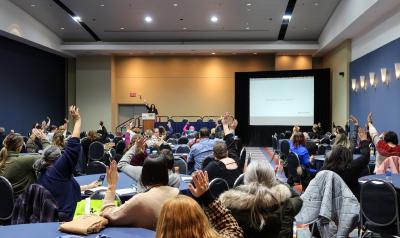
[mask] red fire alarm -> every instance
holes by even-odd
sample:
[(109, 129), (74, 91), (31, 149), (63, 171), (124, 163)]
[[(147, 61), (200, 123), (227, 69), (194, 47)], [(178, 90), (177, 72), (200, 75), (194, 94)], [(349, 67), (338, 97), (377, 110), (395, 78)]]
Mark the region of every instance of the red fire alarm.
[(131, 97), (136, 97), (136, 93), (132, 92), (130, 92), (129, 95)]

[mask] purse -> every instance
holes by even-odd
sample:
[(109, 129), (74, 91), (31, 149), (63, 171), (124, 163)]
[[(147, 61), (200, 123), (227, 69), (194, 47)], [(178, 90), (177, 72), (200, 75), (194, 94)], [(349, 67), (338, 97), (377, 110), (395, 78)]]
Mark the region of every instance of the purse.
[(71, 233), (75, 234), (86, 235), (94, 233), (98, 233), (100, 231), (105, 228), (109, 221), (105, 218), (97, 215), (84, 215), (72, 221), (61, 224), (59, 228), (59, 231), (66, 233)]

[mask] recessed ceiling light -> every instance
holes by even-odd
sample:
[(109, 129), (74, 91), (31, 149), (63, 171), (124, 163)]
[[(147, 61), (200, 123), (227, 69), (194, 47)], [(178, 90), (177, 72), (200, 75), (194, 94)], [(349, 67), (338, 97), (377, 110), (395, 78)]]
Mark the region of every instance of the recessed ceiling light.
[(120, 27), (120, 30), (125, 30), (125, 28), (124, 27)]
[(314, 5), (317, 6), (320, 4), (318, 2), (314, 2)]
[(34, 4), (29, 5), (32, 7), (36, 7), (36, 5)]
[(216, 16), (212, 16), (210, 19), (211, 21), (215, 23), (216, 22), (218, 22), (218, 17)]
[(66, 28), (62, 27), (61, 26), (60, 30), (64, 30)]
[(214, 55), (217, 53), (213, 52), (210, 54)]
[(247, 30), (250, 30), (250, 27), (248, 26), (244, 28)]
[(104, 7), (106, 5), (104, 4), (100, 4), (100, 7)]
[(178, 3), (173, 3), (173, 6), (176, 7), (178, 6)]
[(247, 3), (246, 6), (252, 6), (252, 4), (251, 3)]
[(148, 23), (152, 22), (153, 18), (152, 20), (152, 17), (148, 16), (146, 16), (144, 20)]
[(187, 30), (187, 28), (185, 27), (183, 27), (182, 30)]
[(252, 54), (256, 55), (259, 54), (255, 52)]
[(72, 16), (73, 20), (77, 22), (81, 22), (82, 21), (81, 17), (77, 16)]

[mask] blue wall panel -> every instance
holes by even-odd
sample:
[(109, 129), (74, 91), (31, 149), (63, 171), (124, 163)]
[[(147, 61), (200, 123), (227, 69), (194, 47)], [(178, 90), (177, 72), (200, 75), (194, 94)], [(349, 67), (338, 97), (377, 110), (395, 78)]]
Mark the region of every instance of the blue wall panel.
[[(350, 78), (356, 78), (359, 85), (360, 75), (365, 75), (367, 83), (367, 90), (363, 90), (359, 89), (357, 93), (351, 90), (351, 79), (350, 82), (350, 114), (352, 114), (359, 118), (360, 122), (363, 125), (366, 121), (367, 116), (370, 111), (373, 112), (374, 122), (379, 132), (390, 130), (392, 130), (399, 134), (400, 134), (400, 80), (395, 79), (395, 70), (394, 63), (400, 63), (400, 39), (397, 39), (374, 51), (354, 61), (350, 65)], [(381, 79), (381, 68), (387, 68), (387, 73), (390, 81), (388, 86), (383, 85)], [(369, 72), (376, 72), (377, 87), (375, 89), (370, 86), (369, 81)]]
[(62, 123), (65, 116), (65, 58), (40, 50), (18, 42), (0, 36), (0, 127), (5, 127), (7, 131), (14, 129), (18, 132), (27, 133), (35, 122), (41, 122), (48, 114), (57, 126)]

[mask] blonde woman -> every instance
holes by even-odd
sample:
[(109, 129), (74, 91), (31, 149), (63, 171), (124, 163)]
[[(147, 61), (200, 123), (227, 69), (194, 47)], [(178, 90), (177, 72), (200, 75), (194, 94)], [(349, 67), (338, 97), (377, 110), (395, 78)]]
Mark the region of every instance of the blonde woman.
[(221, 202), (218, 200), (214, 200), (208, 189), (208, 172), (196, 171), (193, 177), (194, 186), (189, 183), (189, 188), (192, 194), (200, 200), (204, 206), (208, 207), (208, 211), (206, 215), (199, 204), (191, 198), (183, 195), (179, 195), (169, 200), (163, 205), (158, 221), (156, 233), (156, 238), (168, 238), (172, 237), (177, 238), (185, 238), (189, 237), (194, 238), (239, 238), (243, 237), (243, 232), (229, 210), (222, 206)]

